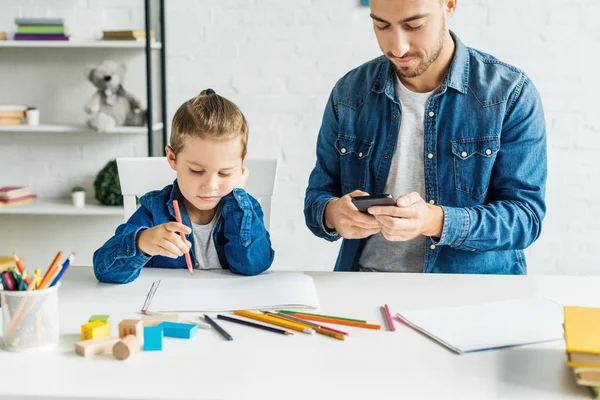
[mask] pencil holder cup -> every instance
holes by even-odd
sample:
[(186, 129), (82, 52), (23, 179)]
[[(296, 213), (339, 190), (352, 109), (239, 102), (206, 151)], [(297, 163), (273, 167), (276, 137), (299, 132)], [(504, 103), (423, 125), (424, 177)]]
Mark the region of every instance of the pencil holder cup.
[(0, 291), (2, 310), (2, 342), (4, 350), (19, 352), (52, 348), (58, 344), (59, 334), (58, 301), (58, 292), (60, 282), (54, 286), (43, 290), (25, 291)]

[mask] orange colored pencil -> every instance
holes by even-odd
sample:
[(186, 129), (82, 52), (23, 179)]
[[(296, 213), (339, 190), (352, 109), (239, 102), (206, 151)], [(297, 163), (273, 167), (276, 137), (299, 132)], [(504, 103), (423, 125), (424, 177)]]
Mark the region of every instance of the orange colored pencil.
[[(15, 263), (20, 273), (23, 274), (25, 270), (22, 260), (14, 253), (13, 252), (13, 257), (15, 261)], [(31, 278), (26, 278), (25, 280), (28, 286), (31, 282)]]
[[(173, 206), (175, 213), (177, 222), (181, 224), (183, 224), (182, 219), (180, 212), (179, 205), (177, 200), (173, 200)], [(185, 253), (184, 253), (187, 266), (188, 269), (190, 273), (190, 275), (193, 275), (193, 269), (190, 256), (189, 251)], [(181, 232), (179, 232), (180, 237), (184, 243), (186, 242), (185, 235)]]
[(300, 314), (291, 314), (295, 317), (301, 319), (313, 321), (323, 322), (335, 324), (371, 329), (377, 330), (381, 329), (381, 326), (376, 324), (361, 323), (357, 322), (344, 320), (334, 319), (323, 317), (310, 315)]
[[(48, 279), (44, 284), (44, 280), (40, 285), (39, 290), (45, 289), (49, 287), (62, 269), (62, 265), (57, 264), (51, 273), (51, 274), (48, 278)], [(33, 286), (35, 285), (30, 285)]]
[(46, 288), (52, 281), (48, 282), (47, 282), (50, 278), (54, 271), (53, 271), (58, 265), (59, 261), (63, 254), (62, 251), (59, 251), (56, 256), (52, 263), (44, 275), (44, 276), (40, 285), (40, 289)]

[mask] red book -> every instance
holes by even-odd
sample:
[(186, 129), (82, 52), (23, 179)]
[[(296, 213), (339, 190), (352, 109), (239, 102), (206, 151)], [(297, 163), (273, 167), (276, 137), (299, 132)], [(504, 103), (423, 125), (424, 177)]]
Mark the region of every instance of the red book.
[(35, 194), (30, 194), (28, 195), (27, 195), (15, 198), (8, 199), (6, 200), (0, 199), (0, 203), (5, 204), (9, 204), (17, 202), (19, 202), (30, 199), (33, 199), (37, 197)]
[(0, 201), (5, 201), (14, 199), (19, 198), (33, 194), (30, 186), (6, 186), (0, 188)]

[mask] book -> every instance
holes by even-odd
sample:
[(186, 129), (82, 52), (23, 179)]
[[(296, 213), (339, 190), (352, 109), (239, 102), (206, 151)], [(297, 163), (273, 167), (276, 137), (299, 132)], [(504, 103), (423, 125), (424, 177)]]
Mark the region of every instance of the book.
[(5, 31), (0, 31), (0, 40), (7, 40), (7, 35)]
[(7, 200), (15, 199), (33, 194), (30, 186), (5, 186), (0, 188), (0, 200), (6, 201)]
[(27, 106), (25, 105), (0, 105), (0, 112), (6, 112), (19, 111), (25, 113), (26, 109), (27, 111)]
[(4, 117), (0, 116), (0, 125), (6, 126), (7, 125), (20, 125), (21, 123), (21, 117)]
[(600, 386), (600, 366), (596, 368), (588, 367), (574, 367), (573, 370), (576, 380), (579, 385), (586, 386)]
[(563, 340), (562, 324), (563, 320), (563, 306), (551, 300), (542, 298), (530, 298), (463, 306), (409, 311), (398, 313), (397, 317), (407, 325), (453, 351), (459, 354), (521, 345)]
[(564, 309), (564, 330), (569, 366), (574, 367), (592, 367), (596, 366), (600, 368), (600, 337), (597, 333), (600, 329), (600, 308), (595, 308), (567, 306)]
[(64, 34), (26, 34), (16, 33), (13, 38), (13, 39), (17, 41), (21, 40), (26, 41), (40, 41), (44, 40), (53, 41), (66, 41), (70, 38)]
[(26, 115), (27, 114), (23, 111), (9, 111), (11, 110), (4, 111), (0, 110), (0, 118), (24, 118)]
[(3, 272), (7, 270), (16, 265), (15, 261), (13, 256), (0, 256), (0, 272)]
[(33, 198), (27, 198), (27, 199), (16, 201), (4, 202), (0, 201), (0, 208), (7, 207), (14, 207), (19, 206), (28, 205), (33, 203)]
[[(135, 30), (115, 30), (103, 31), (103, 36), (106, 37), (144, 37), (144, 39), (146, 35), (146, 31), (142, 29), (139, 29)], [(154, 37), (154, 30), (150, 30), (150, 37)]]
[(15, 24), (20, 25), (63, 25), (65, 21), (61, 18), (15, 18)]
[(17, 33), (26, 34), (63, 34), (67, 31), (63, 25), (24, 25), (22, 26), (18, 26)]
[(33, 199), (37, 197), (37, 195), (35, 194), (28, 194), (30, 195), (21, 196), (16, 198), (6, 199), (0, 199), (0, 203), (11, 203), (19, 201), (21, 201), (29, 199)]

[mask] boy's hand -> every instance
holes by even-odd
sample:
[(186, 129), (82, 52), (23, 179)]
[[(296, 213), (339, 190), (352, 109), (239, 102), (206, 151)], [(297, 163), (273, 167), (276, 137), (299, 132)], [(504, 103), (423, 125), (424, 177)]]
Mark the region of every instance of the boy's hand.
[(242, 167), (242, 173), (240, 177), (240, 180), (237, 186), (239, 188), (246, 189), (246, 187), (249, 177), (250, 172), (248, 168), (244, 167)]
[(188, 252), (191, 247), (191, 243), (187, 240), (183, 241), (177, 232), (181, 232), (187, 234), (191, 233), (191, 229), (185, 225), (175, 222), (169, 222), (144, 230), (138, 234), (137, 241), (137, 246), (140, 251), (149, 256), (156, 256), (158, 255), (173, 258), (177, 258)]

